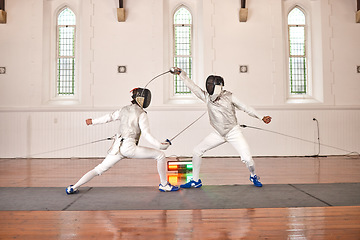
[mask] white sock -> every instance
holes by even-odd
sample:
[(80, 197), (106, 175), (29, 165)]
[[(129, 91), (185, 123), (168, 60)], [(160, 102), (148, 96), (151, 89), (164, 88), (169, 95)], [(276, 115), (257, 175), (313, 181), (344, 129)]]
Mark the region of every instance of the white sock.
[(254, 177), (256, 175), (255, 172), (255, 167), (253, 164), (252, 166), (248, 166), (249, 172), (250, 170), (251, 177)]
[(166, 171), (165, 158), (164, 158), (160, 160), (157, 160), (157, 167), (158, 173), (160, 177), (160, 181), (162, 186), (165, 186), (167, 183)]
[(197, 182), (199, 181), (199, 176), (200, 170), (202, 159), (202, 157), (194, 155), (193, 155), (192, 159), (193, 171), (193, 180)]

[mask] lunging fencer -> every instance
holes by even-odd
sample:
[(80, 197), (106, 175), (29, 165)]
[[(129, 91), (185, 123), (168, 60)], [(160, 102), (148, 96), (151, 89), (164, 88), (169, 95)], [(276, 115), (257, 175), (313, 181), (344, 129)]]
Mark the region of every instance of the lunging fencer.
[(260, 119), (267, 124), (271, 122), (271, 116), (266, 116), (262, 117), (251, 107), (247, 106), (239, 101), (231, 92), (223, 89), (224, 81), (221, 76), (210, 75), (206, 81), (206, 92), (193, 82), (181, 68), (172, 68), (172, 73), (179, 75), (181, 79), (191, 91), (193, 93), (202, 101), (206, 103), (211, 126), (216, 130), (206, 137), (194, 148), (192, 160), (193, 164), (193, 178), (188, 182), (179, 186), (182, 188), (198, 188), (203, 185), (199, 176), (202, 159), (203, 154), (207, 151), (216, 147), (226, 142), (230, 143), (237, 151), (240, 155), (242, 163), (245, 163), (250, 172), (250, 176), (249, 180), (257, 187), (261, 187), (262, 184), (255, 172), (255, 164), (248, 145), (242, 133), (236, 117), (236, 108), (243, 111), (252, 117)]
[(157, 148), (165, 151), (169, 146), (169, 142), (160, 142), (151, 135), (149, 128), (148, 118), (145, 110), (143, 109), (148, 107), (151, 101), (151, 93), (149, 89), (143, 88), (136, 88), (132, 90), (132, 101), (130, 105), (125, 106), (119, 110), (101, 117), (94, 119), (87, 119), (85, 124), (90, 125), (102, 124), (118, 120), (120, 125), (113, 144), (109, 150), (108, 154), (104, 160), (92, 170), (88, 172), (76, 183), (67, 187), (65, 193), (70, 194), (79, 193), (79, 187), (86, 183), (95, 177), (102, 174), (113, 166), (123, 158), (152, 158), (157, 160), (157, 169), (160, 179), (159, 190), (163, 192), (175, 191), (179, 190), (179, 187), (171, 185), (167, 180), (165, 155), (162, 151), (155, 149), (146, 147), (138, 146), (138, 142), (141, 134), (146, 140)]

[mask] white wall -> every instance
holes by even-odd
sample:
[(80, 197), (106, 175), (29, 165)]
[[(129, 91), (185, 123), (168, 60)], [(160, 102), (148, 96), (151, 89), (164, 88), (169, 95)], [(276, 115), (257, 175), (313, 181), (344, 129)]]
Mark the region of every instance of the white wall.
[[(117, 127), (115, 123), (102, 126), (86, 126), (84, 120), (89, 117), (97, 117), (129, 103), (130, 99), (129, 91), (134, 87), (143, 86), (153, 77), (171, 67), (171, 24), (173, 11), (180, 4), (187, 4), (194, 17), (194, 32), (195, 82), (202, 86), (207, 75), (214, 73), (224, 76), (225, 88), (231, 91), (244, 102), (256, 108), (259, 112), (273, 116), (273, 122), (268, 126), (242, 113), (238, 113), (240, 123), (256, 126), (313, 141), (317, 140), (316, 118), (320, 122), (320, 142), (338, 148), (321, 147), (321, 154), (347, 154), (341, 149), (360, 152), (360, 93), (360, 74), (356, 73), (356, 66), (360, 64), (360, 24), (355, 23), (356, 2), (352, 0), (248, 0), (249, 17), (246, 23), (239, 23), (240, 0), (204, 0), (200, 1), (184, 0), (139, 0), (125, 1), (126, 22), (117, 22), (116, 11), (118, 0), (74, 0), (70, 1), (54, 0), (6, 0), (7, 24), (0, 24), (0, 66), (6, 66), (7, 73), (0, 76), (0, 157), (95, 157), (104, 156), (110, 143), (104, 142), (58, 151), (53, 151), (112, 136)], [(297, 3), (306, 9), (309, 22), (310, 50), (312, 61), (313, 98), (306, 102), (289, 101), (287, 92), (286, 27), (284, 20), (288, 10)], [(77, 17), (78, 96), (72, 101), (59, 100), (54, 94), (55, 22), (57, 11), (65, 5), (71, 7)], [(165, 75), (148, 85), (153, 94), (152, 104), (148, 111), (152, 132), (160, 140), (173, 137), (205, 111), (205, 106), (194, 98), (190, 101), (174, 101), (170, 95), (171, 75)], [(276, 134), (250, 129), (243, 129), (254, 155), (312, 155), (317, 153), (317, 145)], [(173, 145), (166, 151), (167, 155), (190, 156), (193, 147), (212, 130), (205, 116), (173, 141)], [(233, 156), (238, 154), (228, 145), (209, 151), (208, 155)], [(117, 73), (117, 65), (126, 65), (128, 71), (125, 75)], [(239, 64), (249, 66), (249, 73), (239, 74)]]

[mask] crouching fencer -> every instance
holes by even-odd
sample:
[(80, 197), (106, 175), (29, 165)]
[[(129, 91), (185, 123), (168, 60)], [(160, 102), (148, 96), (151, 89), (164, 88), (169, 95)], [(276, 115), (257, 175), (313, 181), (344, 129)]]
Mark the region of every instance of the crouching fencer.
[(145, 137), (149, 143), (162, 150), (166, 150), (169, 146), (169, 142), (160, 142), (151, 135), (149, 128), (148, 118), (146, 113), (143, 108), (145, 108), (149, 106), (151, 99), (151, 94), (150, 90), (142, 88), (136, 88), (132, 90), (132, 104), (125, 106), (119, 110), (101, 117), (94, 119), (87, 119), (85, 124), (89, 125), (102, 124), (118, 120), (120, 123), (119, 129), (112, 146), (109, 150), (108, 154), (104, 160), (92, 170), (88, 172), (76, 183), (67, 187), (65, 192), (68, 194), (78, 193), (79, 187), (92, 179), (96, 176), (100, 175), (116, 164), (117, 162), (126, 157), (129, 158), (152, 158), (157, 160), (157, 168), (160, 179), (159, 190), (163, 192), (175, 191), (179, 190), (179, 187), (171, 185), (167, 180), (166, 173), (166, 167), (165, 154), (159, 150), (151, 148), (138, 146), (138, 142), (141, 135)]
[(271, 122), (271, 116), (266, 116), (262, 117), (252, 108), (242, 103), (229, 91), (223, 90), (224, 82), (223, 77), (211, 75), (206, 79), (206, 92), (193, 82), (181, 68), (172, 68), (171, 72), (178, 75), (190, 90), (202, 101), (206, 103), (211, 126), (216, 130), (211, 133), (198, 145), (194, 148), (192, 161), (193, 163), (193, 178), (185, 184), (179, 186), (182, 188), (198, 188), (203, 185), (199, 176), (201, 163), (203, 154), (207, 151), (216, 147), (228, 141), (237, 151), (240, 155), (242, 163), (245, 163), (250, 172), (250, 180), (255, 186), (259, 187), (263, 186), (255, 172), (255, 164), (248, 145), (244, 137), (237, 121), (235, 108), (236, 108), (245, 112), (252, 117), (260, 119), (267, 124)]

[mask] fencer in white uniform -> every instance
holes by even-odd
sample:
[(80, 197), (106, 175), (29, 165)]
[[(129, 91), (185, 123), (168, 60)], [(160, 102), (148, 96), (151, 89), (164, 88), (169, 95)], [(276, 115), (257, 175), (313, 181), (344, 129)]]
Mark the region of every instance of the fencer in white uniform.
[(171, 72), (180, 76), (188, 88), (202, 101), (207, 104), (208, 113), (211, 126), (216, 130), (211, 133), (198, 145), (194, 148), (192, 161), (193, 163), (193, 178), (187, 183), (180, 186), (182, 188), (198, 188), (203, 185), (199, 176), (201, 163), (203, 154), (207, 151), (216, 147), (228, 141), (237, 151), (240, 155), (242, 163), (245, 163), (250, 172), (250, 180), (255, 186), (259, 187), (263, 186), (255, 172), (255, 164), (248, 145), (243, 135), (240, 127), (237, 121), (236, 114), (236, 108), (245, 112), (252, 117), (257, 118), (268, 124), (271, 120), (270, 116), (261, 117), (254, 109), (242, 103), (229, 91), (223, 90), (224, 82), (223, 77), (211, 75), (206, 79), (206, 92), (198, 86), (188, 77), (186, 73), (179, 68), (172, 68)]
[(123, 158), (152, 158), (157, 160), (157, 168), (160, 179), (159, 190), (163, 192), (174, 191), (180, 190), (178, 186), (174, 186), (167, 182), (165, 154), (159, 150), (151, 148), (139, 146), (137, 144), (141, 134), (146, 140), (157, 148), (165, 151), (169, 146), (169, 142), (160, 142), (151, 135), (149, 128), (148, 118), (146, 113), (143, 108), (145, 108), (149, 106), (151, 99), (151, 94), (150, 90), (141, 88), (136, 88), (132, 90), (132, 104), (125, 106), (119, 110), (101, 117), (94, 119), (87, 119), (85, 124), (90, 125), (102, 124), (114, 121), (119, 121), (119, 129), (114, 140), (113, 144), (109, 150), (108, 154), (104, 160), (92, 170), (88, 172), (76, 183), (67, 187), (65, 193), (70, 194), (78, 193), (79, 187), (92, 179), (96, 176), (100, 175), (113, 166)]

